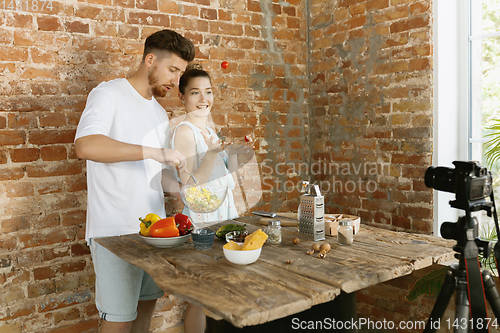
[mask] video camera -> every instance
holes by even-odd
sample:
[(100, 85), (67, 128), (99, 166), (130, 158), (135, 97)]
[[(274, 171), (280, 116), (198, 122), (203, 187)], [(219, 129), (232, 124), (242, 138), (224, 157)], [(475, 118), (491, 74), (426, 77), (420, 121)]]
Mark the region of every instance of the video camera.
[(496, 317), (500, 318), (500, 296), (497, 290), (491, 274), (488, 270), (482, 270), (477, 255), (482, 254), (484, 258), (489, 258), (492, 250), (497, 263), (500, 262), (500, 242), (496, 242), (493, 249), (493, 243), (479, 239), (479, 227), (477, 218), (471, 214), (484, 209), (489, 217), (493, 215), (497, 236), (500, 235), (500, 231), (494, 198), (491, 172), (474, 161), (454, 161), (455, 169), (444, 167), (429, 167), (425, 174), (425, 185), (430, 188), (455, 194), (455, 200), (449, 202), (452, 207), (465, 210), (465, 216), (459, 217), (457, 222), (444, 222), (441, 226), (441, 234), (443, 238), (456, 240), (457, 244), (452, 247), (456, 252), (455, 257), (460, 261), (450, 265), (438, 298), (427, 323), (424, 333), (433, 333), (437, 331), (430, 323), (441, 318), (445, 311), (452, 295), (457, 289), (456, 319), (460, 322), (464, 321), (472, 323), (462, 332), (469, 332), (472, 327), (479, 332), (488, 332), (488, 329), (482, 329), (476, 324), (487, 318), (485, 296), (489, 303)]
[(465, 245), (468, 238), (475, 239), (480, 251), (489, 256), (491, 249), (490, 244), (479, 239), (479, 231), (477, 219), (471, 216), (471, 212), (482, 210), (486, 210), (490, 217), (493, 204), (490, 197), (492, 193), (492, 177), (491, 172), (477, 163), (472, 161), (454, 161), (455, 169), (444, 167), (429, 167), (425, 174), (425, 185), (430, 188), (456, 194), (456, 200), (449, 203), (452, 207), (465, 210), (467, 216), (459, 218), (457, 222), (444, 222), (441, 226), (441, 235), (446, 239), (452, 239), (457, 240), (456, 250), (461, 251)]
[(489, 198), (493, 190), (492, 185), (492, 177), (491, 172), (477, 163), (472, 161), (465, 162), (463, 161), (454, 161), (455, 169), (444, 167), (429, 167), (425, 174), (425, 185), (430, 188), (456, 194), (456, 200), (451, 202), (450, 205), (455, 208), (473, 211), (484, 209), (484, 206), (491, 207), (491, 202), (488, 202), (484, 199)]

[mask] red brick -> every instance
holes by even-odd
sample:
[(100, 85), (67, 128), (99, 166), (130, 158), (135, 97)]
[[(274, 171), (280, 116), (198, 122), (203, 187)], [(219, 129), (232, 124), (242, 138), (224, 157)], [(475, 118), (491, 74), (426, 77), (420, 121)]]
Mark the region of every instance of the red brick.
[[(33, 21), (33, 17), (32, 15), (20, 13), (13, 12), (6, 16), (6, 25), (13, 28), (20, 28), (25, 29), (32, 30), (34, 26)], [(4, 3), (2, 4), (8, 4), (6, 3), (8, 2)]]
[(76, 243), (78, 244), (73, 244), (71, 247), (71, 255), (74, 256), (83, 256), (88, 255), (90, 254), (90, 250), (86, 243)]
[(62, 223), (64, 226), (68, 226), (85, 224), (86, 220), (86, 211), (82, 210), (76, 210), (78, 211), (73, 211), (62, 214)]
[(22, 230), (25, 230), (30, 228), (30, 224), (29, 219), (27, 216), (17, 216), (19, 217), (14, 217), (9, 219), (1, 220), (0, 223), (0, 230), (2, 234), (7, 233), (14, 232)]
[(49, 113), (44, 113), (40, 115), (40, 126), (42, 127), (46, 127), (50, 126), (55, 127), (62, 127), (66, 125), (66, 116), (64, 113), (56, 112), (51, 112)]
[[(35, 305), (27, 302), (23, 304), (21, 301), (21, 308), (11, 309), (10, 308), (9, 315), (2, 317), (0, 317), (0, 321), (4, 321), (11, 320), (22, 317), (27, 317), (31, 315), (35, 312)], [(15, 329), (12, 331), (3, 331), (5, 332), (13, 333), (22, 332), (20, 331), (16, 331)], [(0, 329), (0, 330), (4, 327), (3, 325)]]
[(19, 241), (22, 245), (22, 248), (26, 248), (42, 246), (63, 243), (68, 242), (74, 240), (60, 230), (53, 230), (55, 231), (41, 232), (36, 231), (30, 234), (19, 235)]
[(428, 58), (419, 58), (417, 59), (411, 59), (409, 65), (409, 70), (412, 71), (431, 70), (432, 68), (431, 60)]
[(403, 31), (411, 30), (425, 27), (429, 27), (430, 21), (428, 17), (416, 17), (411, 19), (396, 22), (392, 24), (391, 23), (390, 29), (391, 33), (397, 33)]
[(172, 0), (160, 0), (159, 3), (159, 11), (163, 13), (178, 14), (179, 14), (179, 8), (180, 6), (176, 1)]
[(128, 18), (127, 23), (132, 24), (139, 24), (157, 26), (166, 27), (170, 27), (170, 18), (168, 15), (160, 14), (156, 14), (136, 12), (130, 12)]
[(11, 61), (22, 62), (26, 62), (28, 58), (28, 50), (24, 48), (14, 47), (4, 46), (0, 46), (0, 59), (2, 59), (2, 61)]
[(28, 177), (45, 177), (67, 175), (71, 175), (78, 174), (82, 172), (82, 162), (78, 161), (74, 162), (65, 161), (63, 162), (57, 162), (47, 163), (35, 165), (27, 165), (26, 170)]
[(15, 149), (10, 151), (10, 153), (11, 161), (15, 163), (22, 162), (30, 162), (38, 160), (40, 156), (40, 152), (38, 148), (18, 148), (20, 149)]
[(65, 29), (67, 32), (74, 33), (89, 33), (90, 29), (89, 24), (85, 22), (79, 21), (71, 21), (65, 23)]
[(67, 159), (67, 152), (65, 147), (63, 146), (45, 146), (40, 149), (40, 153), (42, 160), (47, 161), (54, 161), (63, 160)]
[(338, 5), (338, 7), (347, 7), (366, 1), (364, 0), (339, 0)]
[(216, 20), (217, 18), (217, 11), (216, 9), (206, 8), (202, 8), (200, 12), (200, 17), (203, 19), (212, 20)]
[(42, 257), (44, 262), (59, 258), (69, 257), (70, 255), (70, 247), (58, 247), (56, 248), (50, 248), (42, 250)]
[(30, 196), (34, 195), (34, 187), (32, 183), (24, 182), (17, 182), (13, 183), (10, 183), (6, 184), (6, 195), (8, 198), (17, 197), (21, 197)]
[(366, 9), (369, 11), (373, 11), (378, 10), (389, 7), (389, 0), (370, 0), (366, 2)]
[(224, 22), (212, 21), (209, 25), (209, 31), (210, 33), (227, 35), (242, 36), (243, 34), (243, 26), (238, 24), (233, 24)]
[[(89, 301), (91, 297), (89, 290), (85, 290), (81, 291), (76, 291), (68, 295), (64, 294), (59, 296), (52, 297), (47, 301), (42, 303), (39, 311), (41, 313), (63, 308), (74, 305), (80, 304)], [(79, 325), (78, 327), (82, 328), (85, 327), (89, 327), (86, 325)], [(65, 332), (76, 332), (74, 331), (62, 331)], [(73, 329), (75, 325), (70, 329)]]
[(24, 131), (16, 130), (0, 130), (0, 145), (17, 145), (25, 143), (25, 133)]
[(47, 282), (42, 282), (28, 285), (28, 297), (31, 298), (35, 298), (37, 297), (51, 294), (55, 292), (55, 285), (54, 281), (45, 281)]
[(136, 3), (136, 8), (140, 9), (151, 10), (157, 10), (158, 8), (157, 4), (157, 0), (137, 0)]
[(49, 31), (61, 31), (62, 29), (61, 23), (58, 17), (56, 16), (48, 15), (44, 15), (46, 16), (41, 16), (37, 17), (38, 30)]
[(65, 326), (63, 327), (50, 330), (48, 333), (72, 333), (76, 332), (83, 333), (87, 333), (96, 332), (97, 329), (99, 325), (97, 320), (91, 320), (89, 321), (83, 322), (76, 324)]
[(42, 145), (62, 143), (73, 143), (76, 131), (77, 130), (68, 129), (70, 130), (66, 130), (34, 130), (30, 132), (29, 137), (29, 143), (33, 144)]
[(0, 164), (5, 164), (8, 162), (8, 158), (7, 154), (8, 155), (6, 151), (4, 150), (0, 150)]
[(433, 218), (432, 213), (432, 209), (424, 207), (406, 206), (406, 205), (402, 207), (402, 214), (407, 217), (413, 217), (423, 219), (431, 219)]
[(33, 269), (33, 273), (35, 281), (42, 280), (44, 280), (56, 277), (56, 267), (52, 265), (44, 267), (41, 267)]
[(11, 167), (7, 166), (5, 167), (1, 167), (0, 170), (0, 181), (10, 180), (14, 180), (19, 179), (24, 177), (24, 169), (21, 167)]
[[(78, 17), (85, 18), (94, 19), (101, 13), (102, 9), (101, 7), (93, 6), (91, 5), (81, 4), (76, 8), (76, 13), (74, 14)], [(131, 1), (133, 6), (133, 0), (128, 0)]]
[(36, 117), (34, 114), (30, 113), (18, 113), (14, 114), (9, 114), (8, 116), (8, 120), (9, 128), (15, 129), (24, 128), (32, 128), (37, 127)]
[(261, 12), (260, 2), (258, 1), (248, 0), (247, 3), (247, 10), (257, 12)]

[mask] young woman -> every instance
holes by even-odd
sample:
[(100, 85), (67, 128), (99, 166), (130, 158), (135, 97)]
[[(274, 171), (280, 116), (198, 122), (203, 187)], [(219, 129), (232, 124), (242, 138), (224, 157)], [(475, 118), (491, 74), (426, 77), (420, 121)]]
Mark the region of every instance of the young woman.
[(204, 187), (208, 189), (228, 185), (228, 192), (225, 200), (218, 210), (212, 213), (200, 214), (191, 211), (185, 206), (183, 213), (190, 216), (195, 223), (224, 221), (238, 216), (233, 197), (232, 191), (235, 187), (235, 182), (231, 173), (237, 170), (238, 166), (237, 155), (251, 151), (251, 147), (244, 145), (229, 145), (224, 147), (221, 141), (213, 129), (208, 126), (208, 122), (214, 99), (212, 90), (211, 79), (208, 73), (202, 69), (200, 65), (189, 65), (179, 81), (180, 98), (184, 104), (186, 112), (185, 118), (175, 129), (172, 140), (172, 149), (176, 149), (187, 158), (187, 173), (182, 171), (179, 175), (180, 180), (183, 185), (194, 183), (193, 177)]
[[(184, 207), (183, 214), (190, 216), (195, 223), (214, 222), (222, 221), (234, 218), (238, 216), (234, 203), (232, 191), (235, 187), (235, 182), (231, 173), (237, 170), (238, 164), (237, 155), (252, 153), (251, 147), (243, 145), (229, 145), (225, 147), (213, 129), (208, 126), (209, 116), (214, 102), (210, 75), (198, 65), (188, 65), (185, 72), (182, 76), (179, 83), (180, 98), (184, 104), (186, 112), (185, 119), (176, 126), (172, 139), (172, 148), (180, 152), (187, 160), (186, 166), (188, 173), (181, 171), (178, 175), (182, 185), (195, 183), (191, 174), (196, 178), (199, 184), (208, 189), (228, 185), (228, 192), (225, 200), (218, 210), (212, 213), (201, 214), (195, 213)], [(200, 306), (190, 303), (185, 311), (184, 327), (186, 333), (200, 333), (205, 331), (205, 316)]]

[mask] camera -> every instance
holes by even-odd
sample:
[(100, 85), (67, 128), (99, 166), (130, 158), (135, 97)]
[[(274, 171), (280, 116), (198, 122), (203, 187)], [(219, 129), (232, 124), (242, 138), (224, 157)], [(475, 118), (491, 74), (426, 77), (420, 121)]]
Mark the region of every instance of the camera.
[[(429, 167), (425, 174), (425, 184), (427, 187), (446, 192), (455, 193), (457, 199), (450, 203), (453, 207), (467, 210), (468, 208), (476, 207), (480, 209), (484, 199), (490, 196), (492, 192), (492, 174), (484, 167), (480, 166), (477, 162), (469, 161), (454, 161), (455, 169), (444, 167)], [(478, 209), (470, 209), (474, 211)]]

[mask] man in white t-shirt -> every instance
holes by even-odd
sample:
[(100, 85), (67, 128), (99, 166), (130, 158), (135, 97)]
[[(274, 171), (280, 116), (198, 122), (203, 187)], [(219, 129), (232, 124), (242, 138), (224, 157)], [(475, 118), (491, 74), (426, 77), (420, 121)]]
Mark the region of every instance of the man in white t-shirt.
[(78, 158), (87, 159), (87, 183), (88, 193), (86, 239), (90, 245), (96, 276), (96, 305), (103, 320), (100, 332), (148, 332), (156, 300), (164, 293), (144, 271), (122, 260), (92, 240), (97, 237), (114, 236), (139, 232), (139, 217), (152, 213), (165, 217), (162, 175), (166, 165), (176, 166), (180, 169), (185, 169), (186, 159), (176, 150), (168, 149), (168, 117), (163, 107), (156, 101), (155, 97), (163, 97), (176, 86), (188, 63), (194, 59), (195, 49), (191, 41), (170, 30), (161, 30), (146, 38), (142, 62), (138, 70), (128, 78), (117, 79), (99, 84), (89, 95), (86, 106), (79, 123), (75, 139), (75, 150)]

